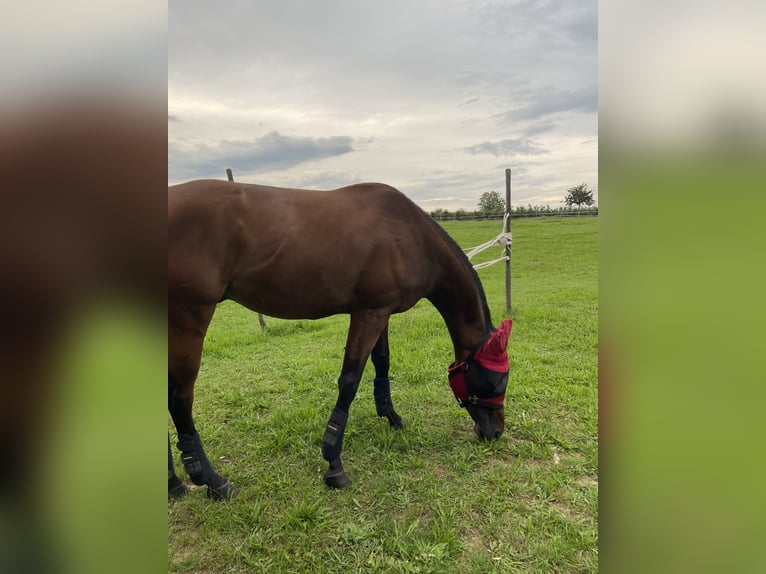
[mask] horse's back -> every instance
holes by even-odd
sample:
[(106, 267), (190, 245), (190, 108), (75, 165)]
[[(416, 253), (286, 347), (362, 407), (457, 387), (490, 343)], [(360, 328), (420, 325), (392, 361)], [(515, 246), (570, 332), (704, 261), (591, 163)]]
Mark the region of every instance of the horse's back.
[(194, 276), (214, 284), (205, 286), (210, 298), (229, 298), (269, 315), (290, 318), (315, 318), (368, 306), (405, 310), (424, 295), (428, 280), (418, 268), (424, 265), (424, 237), (431, 231), (426, 215), (402, 193), (385, 184), (365, 183), (327, 191), (282, 188), (211, 180), (201, 180), (169, 188), (169, 258), (176, 257), (184, 282), (193, 281)]
[(229, 212), (231, 217), (263, 223), (267, 217), (283, 221), (290, 219), (302, 225), (312, 225), (318, 222), (325, 226), (342, 221), (348, 223), (354, 220), (363, 221), (371, 217), (396, 220), (417, 218), (420, 210), (403, 194), (391, 186), (377, 183), (362, 183), (326, 191), (276, 187), (215, 180), (197, 180), (168, 187), (168, 212), (170, 225), (179, 224), (179, 220), (193, 212), (207, 214), (209, 220), (212, 213)]

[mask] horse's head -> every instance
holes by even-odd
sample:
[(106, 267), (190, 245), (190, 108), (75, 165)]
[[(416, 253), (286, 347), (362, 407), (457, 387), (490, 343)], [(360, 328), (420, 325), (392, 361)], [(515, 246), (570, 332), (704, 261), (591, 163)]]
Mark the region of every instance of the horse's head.
[(500, 437), (504, 429), (504, 411), (503, 407), (508, 378), (509, 364), (506, 348), (512, 325), (512, 319), (505, 319), (491, 335), (474, 349), (464, 361), (449, 366), (449, 378), (450, 386), (460, 406), (466, 408), (475, 423), (474, 430), (481, 439), (495, 439)]

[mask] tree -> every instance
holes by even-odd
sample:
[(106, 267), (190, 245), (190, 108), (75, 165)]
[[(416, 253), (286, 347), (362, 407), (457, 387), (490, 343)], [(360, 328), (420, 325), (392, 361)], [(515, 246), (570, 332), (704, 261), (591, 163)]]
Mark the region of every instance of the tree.
[(490, 191), (482, 194), (479, 200), (479, 213), (487, 215), (499, 215), (504, 213), (505, 209), (505, 203), (497, 191)]
[(583, 204), (587, 206), (593, 205), (595, 201), (593, 198), (593, 191), (588, 189), (587, 183), (582, 183), (582, 184), (569, 188), (563, 202), (568, 206), (577, 205), (579, 210)]

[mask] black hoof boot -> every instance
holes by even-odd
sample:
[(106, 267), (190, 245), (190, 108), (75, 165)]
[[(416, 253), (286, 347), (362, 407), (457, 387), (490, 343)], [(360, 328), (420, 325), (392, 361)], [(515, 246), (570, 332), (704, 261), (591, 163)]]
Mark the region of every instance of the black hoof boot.
[(337, 489), (344, 489), (351, 485), (351, 481), (343, 469), (340, 457), (335, 460), (330, 462), (330, 467), (326, 472), (324, 476), (325, 484), (329, 487)]
[(350, 486), (353, 483), (342, 469), (338, 471), (329, 470), (325, 473), (324, 478), (325, 484), (329, 487), (342, 490)]
[(238, 492), (229, 479), (215, 475), (207, 484), (208, 491), (206, 495), (216, 501), (232, 499)]
[(180, 498), (184, 496), (190, 492), (190, 488), (182, 481), (178, 477), (174, 477), (168, 481), (168, 499), (175, 499)]

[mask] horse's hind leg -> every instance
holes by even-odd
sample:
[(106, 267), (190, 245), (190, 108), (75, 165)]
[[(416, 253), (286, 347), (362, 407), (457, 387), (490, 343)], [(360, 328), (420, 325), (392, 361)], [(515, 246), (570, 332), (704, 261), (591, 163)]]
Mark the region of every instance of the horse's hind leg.
[(391, 400), (389, 374), (390, 356), (388, 338), (388, 327), (386, 326), (375, 345), (371, 353), (371, 359), (375, 368), (374, 391), (374, 395), (376, 410), (378, 416), (387, 418), (391, 427), (399, 429), (403, 428), (404, 424), (401, 418), (395, 411)]
[(322, 441), (322, 457), (329, 462), (329, 468), (324, 477), (325, 483), (334, 488), (344, 488), (352, 484), (343, 468), (340, 456), (346, 424), (351, 403), (355, 397), (365, 365), (373, 347), (386, 326), (390, 314), (382, 311), (358, 311), (351, 314), (350, 325), (341, 373), (338, 382), (339, 392), (337, 401), (327, 425)]
[[(183, 317), (182, 328), (172, 322), (169, 326), (168, 393), (169, 410), (177, 431), (179, 441), (177, 445), (181, 452), (185, 470), (195, 485), (208, 485), (208, 495), (217, 500), (231, 497), (234, 493), (234, 489), (229, 480), (221, 476), (214, 471), (203, 447), (200, 436), (196, 429), (192, 418), (193, 388), (200, 364), (202, 345), (206, 329), (215, 307), (193, 317), (188, 314)], [(169, 462), (169, 494), (172, 487)], [(195, 326), (191, 318), (200, 319)]]

